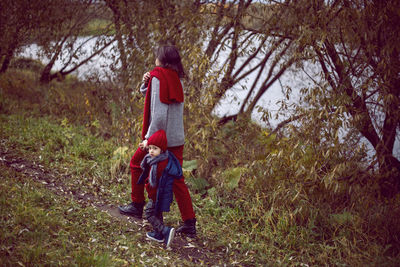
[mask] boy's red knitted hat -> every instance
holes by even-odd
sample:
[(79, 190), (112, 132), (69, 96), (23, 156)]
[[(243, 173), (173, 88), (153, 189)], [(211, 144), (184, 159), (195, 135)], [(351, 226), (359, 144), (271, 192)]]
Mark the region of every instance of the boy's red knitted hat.
[(154, 145), (158, 147), (163, 151), (166, 151), (167, 149), (167, 139), (165, 131), (161, 129), (154, 133), (148, 140), (147, 146), (148, 145)]

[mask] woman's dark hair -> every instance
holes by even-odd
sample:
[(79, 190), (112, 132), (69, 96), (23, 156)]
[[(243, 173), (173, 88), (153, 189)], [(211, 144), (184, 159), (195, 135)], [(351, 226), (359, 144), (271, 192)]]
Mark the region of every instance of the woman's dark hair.
[(156, 58), (160, 61), (162, 67), (167, 68), (173, 69), (177, 72), (179, 77), (182, 78), (186, 75), (185, 74), (181, 60), (181, 58), (177, 49), (174, 45), (160, 45), (157, 49), (156, 47), (155, 54)]

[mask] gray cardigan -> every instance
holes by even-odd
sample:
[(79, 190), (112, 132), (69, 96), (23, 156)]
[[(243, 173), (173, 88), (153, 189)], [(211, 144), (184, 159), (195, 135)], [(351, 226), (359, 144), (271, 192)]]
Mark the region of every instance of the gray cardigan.
[[(170, 147), (180, 146), (184, 144), (184, 136), (183, 113), (184, 103), (179, 103), (165, 104), (160, 101), (160, 80), (153, 76), (151, 83), (151, 93), (149, 127), (145, 137), (147, 139), (154, 133), (162, 128), (166, 133), (168, 142), (167, 146)], [(143, 84), (140, 90), (145, 96), (147, 89), (147, 87)]]

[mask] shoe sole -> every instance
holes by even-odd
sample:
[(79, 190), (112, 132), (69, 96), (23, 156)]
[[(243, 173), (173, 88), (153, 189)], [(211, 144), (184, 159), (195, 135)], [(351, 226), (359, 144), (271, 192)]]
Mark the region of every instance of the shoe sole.
[(181, 236), (185, 236), (191, 238), (195, 238), (197, 237), (197, 233), (188, 233), (180, 231), (176, 231), (176, 234), (179, 234)]
[(147, 234), (149, 233), (146, 233), (146, 237), (150, 239), (151, 240), (161, 243), (164, 242), (164, 239), (160, 240), (152, 237)]
[(130, 213), (129, 213), (119, 210), (120, 214), (133, 217), (138, 219), (142, 219), (142, 215), (138, 215)]
[(175, 234), (175, 230), (173, 227), (170, 231), (169, 237), (166, 244), (166, 247), (169, 248), (174, 238)]

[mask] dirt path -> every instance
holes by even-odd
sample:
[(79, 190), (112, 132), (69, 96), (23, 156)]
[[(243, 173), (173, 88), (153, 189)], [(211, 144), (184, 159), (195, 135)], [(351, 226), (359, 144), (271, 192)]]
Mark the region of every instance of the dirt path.
[[(10, 168), (27, 176), (45, 185), (45, 187), (57, 195), (65, 197), (71, 198), (84, 208), (91, 205), (98, 209), (106, 212), (111, 216), (121, 221), (133, 223), (136, 229), (141, 229), (145, 227), (148, 227), (146, 221), (122, 215), (118, 212), (118, 207), (111, 203), (107, 203), (104, 199), (101, 199), (95, 195), (70, 189), (62, 181), (66, 180), (59, 177), (68, 178), (68, 175), (57, 173), (57, 171), (53, 171), (46, 169), (41, 165), (35, 162), (29, 161), (20, 157), (14, 152), (0, 147), (0, 165)], [(193, 239), (177, 236), (174, 240), (173, 246), (171, 248), (173, 252), (179, 254), (180, 257), (196, 263), (202, 263), (206, 265), (212, 265), (222, 258), (222, 252), (221, 254), (213, 252), (207, 249), (199, 238)], [(216, 257), (214, 260), (208, 256), (212, 255)]]

